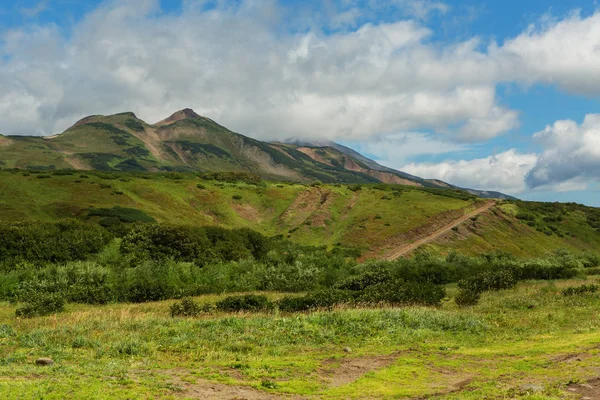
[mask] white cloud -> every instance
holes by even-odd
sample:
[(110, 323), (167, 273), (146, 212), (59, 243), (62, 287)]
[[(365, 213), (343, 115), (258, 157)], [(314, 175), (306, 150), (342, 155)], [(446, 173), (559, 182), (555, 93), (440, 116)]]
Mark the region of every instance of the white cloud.
[(26, 17), (31, 18), (33, 18), (37, 16), (48, 9), (48, 2), (47, 0), (43, 0), (30, 7), (21, 7), (19, 10), (20, 13)]
[[(264, 139), (291, 137), (346, 139), (370, 138), (385, 132), (431, 129), (474, 140), (495, 136), (510, 128), (517, 114), (498, 105), (494, 85), (484, 79), (470, 79), (464, 72), (464, 61), (475, 50), (469, 43), (441, 51), (425, 43), (433, 32), (413, 20), (377, 25), (365, 24), (354, 30), (325, 35), (317, 27), (306, 33), (283, 33), (272, 28), (280, 18), (275, 3), (246, 1), (234, 6), (229, 3), (206, 12), (190, 3), (181, 15), (157, 13), (157, 2), (150, 0), (123, 2), (108, 2), (77, 23), (68, 39), (55, 27), (37, 27), (5, 33), (1, 47), (0, 81), (7, 90), (0, 94), (0, 103), (18, 105), (4, 109), (2, 132), (9, 134), (52, 134), (64, 129), (77, 119), (92, 113), (109, 113), (131, 110), (150, 122), (161, 119), (176, 109), (192, 107), (234, 129)], [(352, 24), (351, 15), (340, 14), (340, 21)], [(454, 70), (438, 78), (437, 71)], [(435, 10), (438, 2), (426, 2)]]
[(562, 120), (548, 126), (542, 131), (535, 134), (534, 139), (538, 141), (544, 149), (537, 162), (527, 176), (527, 182), (530, 187), (535, 188), (547, 185), (565, 184), (565, 182), (581, 186), (584, 182), (596, 181), (600, 180), (600, 114), (588, 114), (581, 125), (571, 120)]
[[(2, 134), (54, 134), (85, 115), (130, 110), (152, 123), (179, 109), (189, 106), (237, 131), (265, 139), (296, 137), (342, 140), (368, 140), (388, 133), (432, 130), (456, 141), (484, 141), (517, 127), (519, 113), (498, 102), (495, 86), (500, 82), (551, 83), (578, 93), (600, 94), (596, 68), (600, 63), (600, 13), (584, 18), (576, 14), (530, 29), (500, 45), (488, 45), (481, 38), (472, 38), (442, 47), (433, 41), (434, 33), (418, 21), (433, 13), (445, 13), (450, 9), (444, 2), (423, 0), (392, 0), (378, 3), (380, 7), (398, 7), (418, 19), (370, 25), (357, 11), (358, 3), (351, 0), (324, 13), (327, 20), (286, 31), (279, 28), (289, 21), (276, 1), (216, 1), (217, 7), (206, 11), (201, 2), (186, 1), (181, 15), (161, 13), (156, 0), (136, 0), (121, 2), (115, 0), (103, 4), (75, 25), (67, 37), (56, 25), (33, 26), (0, 34), (0, 111), (3, 117)], [(335, 25), (340, 30), (326, 36), (322, 31)]]
[(356, 143), (351, 146), (361, 153), (370, 155), (380, 164), (393, 168), (400, 169), (411, 159), (417, 156), (424, 155), (434, 155), (454, 153), (468, 150), (470, 148), (463, 144), (457, 144), (444, 139), (444, 137), (418, 132), (409, 132), (386, 135), (372, 139), (364, 143)]
[(540, 82), (554, 84), (575, 93), (591, 95), (598, 95), (600, 91), (600, 82), (597, 78), (600, 64), (600, 11), (586, 18), (585, 19), (577, 12), (562, 20), (542, 19), (538, 25), (532, 25), (527, 30), (517, 37), (506, 41), (500, 49), (490, 51), (491, 55), (500, 59), (505, 79), (517, 79), (524, 82), (533, 83)]
[(479, 159), (454, 161), (447, 161), (440, 163), (412, 163), (401, 168), (405, 172), (425, 178), (439, 179), (463, 187), (492, 190), (513, 194), (521, 193), (527, 189), (525, 182), (526, 175), (536, 163), (537, 154), (519, 154), (514, 148), (505, 152)]
[(426, 19), (431, 13), (439, 13), (443, 14), (449, 11), (450, 7), (445, 3), (433, 0), (390, 0), (391, 5), (398, 7), (403, 10), (406, 15), (422, 19)]

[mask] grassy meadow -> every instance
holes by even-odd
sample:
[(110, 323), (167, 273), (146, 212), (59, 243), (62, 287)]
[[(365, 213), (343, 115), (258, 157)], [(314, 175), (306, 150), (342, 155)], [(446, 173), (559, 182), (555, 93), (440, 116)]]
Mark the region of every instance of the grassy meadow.
[[(377, 184), (361, 185), (311, 185), (264, 181), (257, 184), (249, 184), (242, 181), (228, 182), (203, 179), (193, 173), (108, 173), (84, 171), (49, 171), (27, 172), (16, 170), (1, 170), (0, 175), (0, 222), (33, 221), (55, 221), (66, 218), (86, 219), (92, 209), (112, 208), (116, 206), (140, 210), (161, 223), (184, 225), (208, 225), (229, 228), (250, 228), (268, 236), (280, 235), (300, 244), (333, 247), (340, 246), (357, 249), (366, 257), (378, 257), (386, 254), (394, 248), (427, 234), (473, 209), (481, 201), (477, 198), (450, 190), (428, 189), (411, 186)], [(474, 254), (500, 249), (522, 256), (540, 256), (557, 248), (565, 248), (573, 251), (594, 250), (600, 246), (600, 238), (594, 226), (589, 226), (584, 210), (565, 208), (565, 218), (559, 222), (546, 223), (542, 219), (551, 211), (543, 210), (538, 212), (539, 225), (529, 226), (531, 222), (516, 218), (525, 203), (498, 202), (497, 206), (432, 243), (432, 251), (446, 253), (454, 249), (465, 254)], [(559, 227), (558, 233), (548, 230), (548, 224)]]
[[(600, 210), (575, 204), (498, 201), (487, 211), (467, 219), (465, 214), (487, 203), (466, 193), (396, 185), (336, 185), (265, 182), (250, 175), (144, 174), (59, 171), (28, 172), (7, 170), (0, 174), (0, 398), (13, 399), (346, 399), (350, 398), (471, 399), (582, 399), (600, 397), (600, 323), (598, 306), (600, 298)], [(437, 231), (460, 217), (466, 220), (407, 257), (388, 261), (385, 252)], [(38, 365), (39, 358), (51, 358), (52, 365)]]
[[(466, 309), (457, 307), (451, 300), (456, 290), (451, 285), (446, 301), (438, 308), (411, 307), (343, 308), (299, 314), (269, 313), (208, 313), (196, 318), (170, 317), (169, 307), (174, 301), (96, 306), (70, 304), (63, 313), (46, 317), (14, 319), (14, 307), (4, 302), (0, 307), (0, 396), (7, 399), (126, 398), (329, 398), (375, 398), (498, 399), (512, 398), (543, 399), (577, 398), (578, 385), (598, 377), (600, 370), (600, 321), (597, 307), (600, 293), (566, 296), (560, 293), (566, 287), (600, 282), (596, 277), (555, 282), (527, 281), (512, 289), (484, 294), (479, 304)], [(51, 366), (35, 366), (36, 357), (51, 357), (56, 363)], [(213, 302), (223, 296), (209, 295), (196, 298), (199, 303)], [(282, 294), (270, 293), (269, 298), (278, 299)]]

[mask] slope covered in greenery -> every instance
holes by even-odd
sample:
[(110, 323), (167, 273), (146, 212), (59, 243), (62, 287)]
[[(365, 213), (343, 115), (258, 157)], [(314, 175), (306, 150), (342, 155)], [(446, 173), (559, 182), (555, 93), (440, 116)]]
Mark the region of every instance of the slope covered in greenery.
[[(106, 223), (117, 220), (132, 221), (145, 219), (180, 225), (210, 225), (228, 228), (252, 228), (268, 236), (280, 235), (301, 244), (355, 249), (365, 257), (382, 257), (395, 248), (421, 238), (477, 207), (482, 201), (466, 192), (410, 186), (374, 184), (366, 185), (338, 185), (265, 182), (253, 175), (217, 174), (200, 176), (190, 173), (116, 173), (61, 171), (35, 173), (3, 169), (0, 173), (0, 221), (53, 221), (70, 218)], [(503, 202), (445, 235), (430, 246), (445, 253), (455, 248), (463, 253), (474, 254), (495, 250), (505, 250), (521, 256), (542, 255), (559, 247), (575, 251), (593, 250), (600, 246), (600, 234), (597, 229), (597, 209), (572, 204), (560, 205), (560, 219), (555, 209), (527, 211), (537, 203), (519, 202)], [(535, 214), (535, 221), (528, 220), (523, 214)]]
[[(191, 171), (214, 172), (233, 171), (254, 173), (268, 179), (310, 183), (315, 180), (332, 183), (375, 183), (379, 182), (427, 187), (451, 187), (446, 183), (434, 180), (427, 180), (382, 166), (350, 149), (332, 142), (316, 143), (270, 143), (257, 140), (232, 131), (210, 119), (199, 115), (190, 109), (184, 109), (155, 124), (148, 124), (133, 113), (127, 112), (108, 116), (96, 115), (84, 118), (62, 133), (51, 137), (12, 136), (8, 137), (0, 136), (0, 165), (6, 168), (49, 170), (65, 169), (113, 171)], [(500, 193), (475, 190), (471, 192), (482, 197), (509, 198)]]

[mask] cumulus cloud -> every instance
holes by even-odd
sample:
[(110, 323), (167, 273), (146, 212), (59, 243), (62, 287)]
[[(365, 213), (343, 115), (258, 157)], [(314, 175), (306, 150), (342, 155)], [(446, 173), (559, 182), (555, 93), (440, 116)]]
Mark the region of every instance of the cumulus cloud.
[(600, 64), (600, 11), (584, 19), (578, 12), (574, 12), (568, 17), (562, 20), (543, 19), (537, 24), (531, 25), (527, 30), (517, 37), (506, 41), (501, 48), (490, 50), (491, 55), (500, 58), (505, 79), (514, 79), (529, 83), (541, 82), (551, 84), (555, 84), (573, 93), (592, 95), (598, 95), (600, 91), (600, 82), (597, 78), (598, 68)]
[(525, 182), (526, 175), (536, 163), (538, 156), (532, 153), (526, 154), (519, 153), (514, 148), (505, 152), (479, 159), (454, 161), (448, 161), (440, 163), (410, 163), (401, 169), (408, 173), (426, 178), (438, 179), (452, 183), (458, 186), (465, 187), (499, 191), (512, 194), (517, 194), (526, 190), (527, 186)]
[(439, 135), (435, 135), (419, 132), (410, 132), (406, 133), (399, 133), (386, 135), (378, 137), (363, 143), (353, 143), (352, 147), (364, 154), (368, 154), (381, 164), (390, 167), (400, 169), (413, 158), (424, 155), (436, 155), (454, 153), (470, 150), (468, 145), (450, 142)]
[(527, 184), (533, 188), (548, 185), (565, 183), (578, 184), (580, 188), (583, 183), (600, 179), (600, 114), (588, 114), (581, 125), (571, 120), (560, 120), (548, 126), (542, 131), (535, 134), (534, 139), (538, 141), (544, 149), (536, 164), (527, 175)]
[[(1, 34), (0, 81), (4, 90), (0, 95), (0, 106), (3, 113), (2, 132), (9, 134), (53, 134), (64, 129), (77, 119), (92, 113), (108, 113), (131, 110), (150, 122), (161, 119), (176, 109), (192, 107), (234, 129), (264, 139), (281, 139), (287, 137), (342, 139), (346, 140), (371, 138), (382, 133), (429, 129), (470, 140), (481, 140), (501, 134), (516, 124), (516, 113), (497, 104), (495, 86), (485, 75), (477, 77), (468, 73), (484, 61), (472, 43), (463, 43), (444, 50), (426, 43), (433, 32), (420, 23), (408, 20), (377, 24), (365, 23), (357, 28), (326, 35), (317, 26), (309, 31), (282, 32), (273, 28), (282, 14), (275, 2), (218, 3), (225, 5), (206, 9), (189, 2), (181, 14), (162, 14), (153, 0), (137, 0), (129, 2), (108, 2), (84, 17), (67, 37), (57, 26), (34, 26)], [(353, 25), (356, 12), (338, 15), (337, 24)], [(439, 2), (415, 2), (430, 10), (443, 10)]]

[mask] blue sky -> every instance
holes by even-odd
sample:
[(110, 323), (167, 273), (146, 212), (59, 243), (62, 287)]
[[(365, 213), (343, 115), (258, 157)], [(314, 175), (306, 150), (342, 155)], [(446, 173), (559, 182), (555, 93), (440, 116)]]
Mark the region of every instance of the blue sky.
[(423, 177), (440, 179), (462, 186), (506, 192), (522, 198), (549, 201), (575, 201), (600, 207), (600, 77), (600, 14), (596, 1), (477, 1), (407, 0), (255, 1), (135, 0), (130, 1), (6, 0), (0, 4), (0, 96), (1, 134), (49, 135), (62, 131), (82, 116), (130, 110), (149, 122), (156, 122), (177, 109), (190, 107), (241, 133), (267, 140), (297, 138), (334, 140), (354, 148), (386, 165)]

